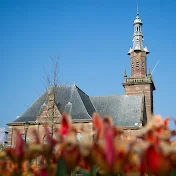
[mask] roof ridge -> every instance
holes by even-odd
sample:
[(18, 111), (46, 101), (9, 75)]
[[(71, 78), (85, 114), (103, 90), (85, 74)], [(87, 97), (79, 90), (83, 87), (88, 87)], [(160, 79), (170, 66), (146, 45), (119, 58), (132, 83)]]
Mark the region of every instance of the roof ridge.
[(81, 91), (87, 96), (89, 97), (89, 95), (87, 94), (80, 88), (76, 85), (74, 86)]
[[(91, 117), (88, 112), (87, 109), (83, 101), (82, 97), (81, 96), (79, 92), (78, 89), (81, 90), (80, 88), (79, 88), (75, 85), (76, 90), (84, 107), (85, 110), (85, 109), (88, 116), (90, 117), (91, 120)], [(90, 100), (89, 96), (82, 91), (86, 95), (88, 96), (89, 100)], [(77, 88), (78, 88), (78, 89)], [(92, 103), (92, 102), (91, 103)]]
[(97, 109), (95, 108), (94, 104), (91, 99), (89, 96), (89, 98), (95, 110), (96, 113), (97, 111)]
[(61, 87), (70, 87), (74, 85), (59, 85), (57, 86), (56, 87), (56, 88)]

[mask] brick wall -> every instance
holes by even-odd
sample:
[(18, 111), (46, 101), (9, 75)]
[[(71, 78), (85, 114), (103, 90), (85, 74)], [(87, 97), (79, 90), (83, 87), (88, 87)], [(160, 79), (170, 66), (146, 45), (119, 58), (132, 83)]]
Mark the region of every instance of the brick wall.
[(131, 54), (130, 52), (131, 64), (131, 78), (145, 78), (146, 74), (147, 67), (146, 62), (146, 53), (144, 52), (132, 52)]
[[(36, 131), (39, 136), (40, 142), (43, 143), (45, 139), (45, 133), (46, 135), (45, 129), (45, 125), (38, 123), (40, 124), (35, 124), (29, 125), (29, 127), (27, 131), (27, 142), (33, 142), (35, 141), (35, 137), (33, 131), (36, 130)], [(10, 124), (9, 129), (8, 142), (8, 146), (15, 146), (16, 144), (16, 132), (14, 131), (18, 130), (19, 131), (21, 135), (23, 135), (25, 134), (24, 125), (19, 125), (11, 126)], [(92, 123), (93, 122), (85, 122), (81, 123), (73, 123), (73, 126), (75, 126), (77, 130), (77, 133), (83, 133), (92, 134), (92, 128), (93, 130)], [(60, 127), (60, 124), (54, 124), (54, 132), (53, 137), (55, 137), (57, 136), (57, 132)], [(48, 128), (51, 132), (51, 129), (49, 125)]]

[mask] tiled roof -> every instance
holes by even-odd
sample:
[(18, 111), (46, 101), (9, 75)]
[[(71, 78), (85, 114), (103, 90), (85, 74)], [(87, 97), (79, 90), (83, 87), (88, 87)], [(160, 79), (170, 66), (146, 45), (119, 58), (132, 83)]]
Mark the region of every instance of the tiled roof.
[(22, 122), (31, 121), (35, 121), (38, 114), (40, 113), (41, 109), (41, 105), (43, 105), (47, 100), (47, 92), (43, 93), (28, 109), (20, 116), (15, 120), (12, 122)]
[[(59, 86), (55, 88), (55, 102), (60, 112), (68, 111), (74, 120), (81, 119), (91, 119), (92, 114), (95, 110), (90, 100), (88, 95), (87, 95), (80, 89), (77, 86), (73, 85), (74, 86)], [(44, 103), (47, 104), (48, 97), (48, 93), (46, 92), (40, 96), (21, 116), (14, 121), (15, 122), (35, 121), (40, 112), (41, 112), (42, 106)]]
[[(138, 127), (144, 115), (143, 111), (144, 109), (143, 96), (134, 96), (120, 95), (106, 96), (94, 97), (90, 97), (75, 85), (70, 86), (59, 86), (55, 88), (55, 102), (58, 108), (61, 113), (68, 112), (71, 116), (73, 120), (90, 120), (93, 112), (98, 112), (101, 116), (106, 115), (111, 116), (115, 125), (122, 127)], [(29, 121), (36, 121), (37, 116), (42, 112), (43, 107), (47, 104), (48, 98), (48, 93), (47, 91), (41, 95), (20, 117), (16, 119), (13, 123), (19, 123)]]
[(106, 96), (94, 97), (90, 97), (91, 100), (97, 112), (102, 116), (107, 115), (111, 117), (113, 121), (113, 122), (116, 126), (125, 127), (138, 127), (141, 120), (142, 118), (143, 120), (143, 105), (144, 107), (143, 100), (143, 96), (138, 96), (118, 95), (114, 95), (112, 96)]

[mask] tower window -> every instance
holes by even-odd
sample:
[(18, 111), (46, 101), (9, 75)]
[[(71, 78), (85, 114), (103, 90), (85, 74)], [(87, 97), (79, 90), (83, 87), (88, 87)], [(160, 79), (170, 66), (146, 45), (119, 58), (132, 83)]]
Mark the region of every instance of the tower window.
[(134, 64), (132, 62), (131, 66), (133, 72), (134, 69)]
[(139, 69), (139, 62), (136, 62), (136, 69)]
[(143, 61), (142, 63), (142, 68), (143, 72), (145, 70), (145, 66)]

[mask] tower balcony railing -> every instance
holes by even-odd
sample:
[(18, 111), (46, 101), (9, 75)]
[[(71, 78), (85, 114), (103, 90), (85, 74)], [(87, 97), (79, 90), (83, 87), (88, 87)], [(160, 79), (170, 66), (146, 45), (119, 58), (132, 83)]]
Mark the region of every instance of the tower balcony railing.
[(150, 77), (147, 77), (143, 78), (124, 78), (124, 83), (152, 83), (152, 78)]

